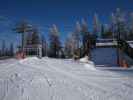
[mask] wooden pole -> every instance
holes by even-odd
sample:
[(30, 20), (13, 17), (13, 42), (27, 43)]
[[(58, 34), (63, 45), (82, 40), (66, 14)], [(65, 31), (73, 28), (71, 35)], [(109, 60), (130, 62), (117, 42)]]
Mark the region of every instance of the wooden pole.
[(120, 33), (119, 22), (118, 24), (117, 37), (117, 63), (119, 67), (120, 65), (120, 43), (119, 45), (120, 39)]

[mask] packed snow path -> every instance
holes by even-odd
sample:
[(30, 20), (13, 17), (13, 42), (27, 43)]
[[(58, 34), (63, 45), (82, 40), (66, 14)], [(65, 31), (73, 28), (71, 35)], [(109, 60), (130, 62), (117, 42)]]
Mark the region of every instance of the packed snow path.
[(23, 60), (18, 61), (18, 60), (13, 59), (2, 61), (0, 63), (0, 100), (132, 100), (133, 98), (133, 79), (132, 75), (127, 75), (111, 71), (103, 70), (90, 70), (90, 69), (86, 67), (86, 64), (78, 62), (74, 62), (73, 60), (63, 60), (46, 58), (40, 59), (34, 57), (32, 58), (27, 58)]

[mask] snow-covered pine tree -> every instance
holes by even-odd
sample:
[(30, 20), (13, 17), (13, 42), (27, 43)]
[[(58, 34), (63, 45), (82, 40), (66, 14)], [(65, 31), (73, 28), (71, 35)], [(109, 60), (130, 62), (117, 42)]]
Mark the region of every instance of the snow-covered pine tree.
[(32, 26), (26, 21), (24, 20), (20, 22), (16, 25), (15, 29), (13, 29), (14, 31), (21, 34), (22, 36), (21, 37), (21, 42), (22, 40), (21, 44), (22, 42), (21, 49), (23, 52), (24, 50), (24, 49), (26, 42), (26, 33), (32, 30)]
[(70, 58), (73, 57), (74, 53), (74, 46), (75, 44), (73, 42), (72, 33), (70, 33), (67, 37), (65, 43), (65, 54), (66, 58)]
[(133, 11), (130, 15), (130, 28), (133, 33)]
[(12, 42), (10, 45), (9, 55), (12, 57), (14, 56), (14, 46)]
[(86, 42), (88, 38), (87, 39), (88, 33), (88, 27), (87, 23), (85, 19), (82, 19), (81, 24), (81, 37), (83, 49), (85, 49)]
[(129, 29), (128, 40), (133, 40), (133, 11), (131, 14), (130, 12), (130, 16)]
[(112, 12), (111, 17), (110, 30), (111, 30), (113, 39), (115, 39), (117, 33), (116, 32), (116, 19), (114, 13), (113, 14)]
[(81, 31), (84, 32), (83, 35), (87, 32), (88, 32), (88, 28), (87, 21), (83, 18), (81, 21)]
[(104, 34), (105, 36), (105, 27), (102, 23), (101, 28), (101, 37), (104, 38), (105, 38)]
[(2, 52), (0, 48), (0, 58), (2, 56)]
[[(116, 25), (117, 38), (118, 36), (122, 39), (126, 39), (127, 35), (126, 37), (127, 33), (127, 28), (126, 23), (125, 14), (121, 12), (120, 8), (117, 8), (115, 13)], [(118, 34), (119, 32), (120, 36)]]
[(33, 45), (34, 43), (36, 45), (41, 43), (41, 38), (40, 40), (39, 32), (37, 28), (33, 28), (35, 29), (32, 29), (32, 40), (31, 40)]
[[(80, 51), (79, 53), (80, 45), (81, 40), (80, 42), (81, 28), (80, 24), (77, 20), (74, 31), (70, 33), (68, 37), (67, 36), (66, 47), (66, 51), (70, 51), (71, 52), (67, 52), (71, 54), (67, 54), (72, 57), (73, 56), (74, 57), (75, 56), (79, 57), (80, 55), (79, 56)], [(67, 48), (68, 45), (69, 48)], [(67, 50), (68, 49), (70, 50)]]
[(50, 43), (49, 41), (50, 45), (49, 47), (50, 51), (50, 56), (53, 57), (57, 57), (55, 58), (59, 57), (59, 52), (61, 48), (61, 43), (59, 39), (59, 32), (57, 26), (55, 24), (51, 27), (53, 28), (50, 28), (49, 36), (50, 38), (49, 39)]
[(104, 38), (112, 38), (112, 31), (109, 25), (108, 24), (104, 24)]
[(2, 56), (5, 56), (6, 51), (6, 47), (5, 40), (2, 40)]
[(94, 14), (93, 25), (93, 34), (97, 37), (95, 38), (100, 38), (101, 36), (101, 29), (100, 31), (101, 26), (99, 20), (97, 13)]
[(44, 36), (45, 35), (40, 36), (42, 37), (41, 41), (42, 39), (42, 56), (47, 56), (47, 42)]
[(75, 41), (75, 46), (76, 44), (75, 48), (76, 47), (75, 49), (79, 49), (80, 48), (81, 40), (81, 26), (79, 22), (77, 20), (76, 24), (75, 29), (73, 33), (73, 37)]
[(81, 29), (82, 43), (82, 49), (81, 56), (89, 55), (90, 53), (90, 46), (91, 48), (90, 39), (90, 34), (88, 30), (88, 26), (86, 20), (84, 19), (82, 19), (81, 24)]

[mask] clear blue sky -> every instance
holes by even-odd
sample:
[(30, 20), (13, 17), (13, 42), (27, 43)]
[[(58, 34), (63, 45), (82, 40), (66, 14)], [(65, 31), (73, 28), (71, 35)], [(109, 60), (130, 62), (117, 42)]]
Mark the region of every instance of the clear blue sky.
[(4, 39), (8, 39), (10, 41), (15, 41), (18, 36), (16, 38), (16, 35), (11, 35), (14, 34), (11, 30), (16, 22), (23, 19), (27, 19), (28, 20), (32, 23), (40, 28), (41, 32), (47, 36), (48, 32), (48, 27), (53, 24), (57, 24), (61, 32), (61, 38), (64, 39), (69, 32), (72, 31), (72, 27), (73, 28), (76, 21), (82, 19), (82, 18), (86, 18), (88, 22), (90, 30), (91, 30), (92, 22), (93, 15), (95, 12), (99, 14), (100, 18), (100, 21), (104, 23), (108, 23), (111, 12), (115, 11), (116, 8), (121, 8), (123, 11), (128, 12), (132, 12), (133, 10), (133, 0), (0, 0), (0, 19), (4, 19), (4, 21), (0, 21), (0, 40)]

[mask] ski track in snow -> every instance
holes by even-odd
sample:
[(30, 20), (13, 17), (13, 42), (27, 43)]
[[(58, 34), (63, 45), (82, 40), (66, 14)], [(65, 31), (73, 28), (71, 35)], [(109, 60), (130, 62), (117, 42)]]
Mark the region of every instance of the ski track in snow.
[(133, 78), (126, 75), (124, 75), (117, 73), (109, 71), (101, 70), (90, 70), (85, 67), (83, 63), (77, 62), (70, 60), (51, 59), (49, 58), (38, 59), (34, 57), (32, 58), (27, 58), (23, 60), (18, 61), (16, 60), (10, 60), (3, 61), (0, 65), (0, 100), (132, 100), (133, 96)]

